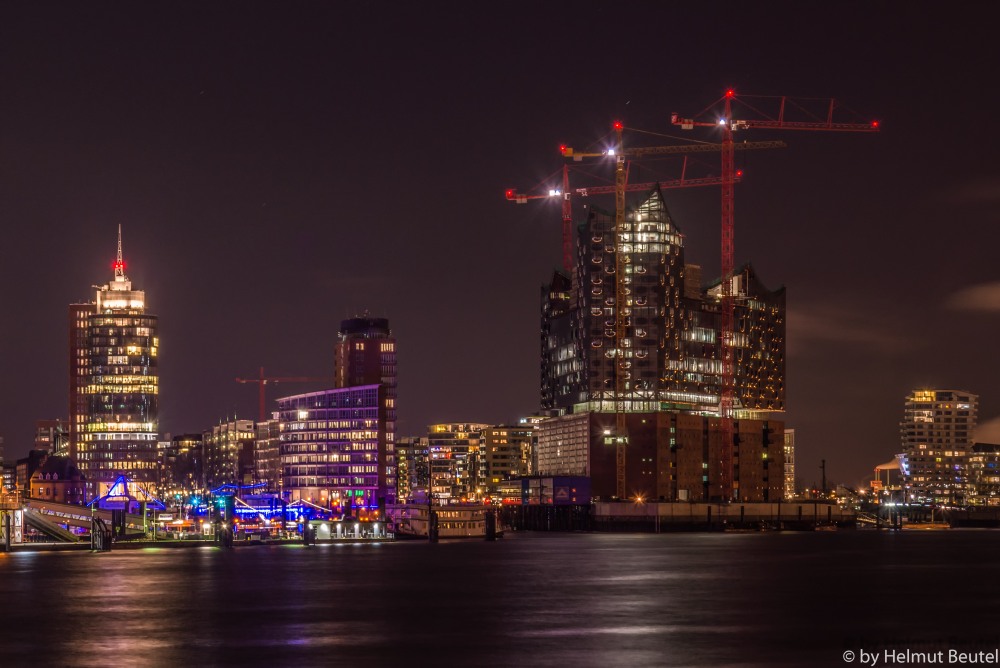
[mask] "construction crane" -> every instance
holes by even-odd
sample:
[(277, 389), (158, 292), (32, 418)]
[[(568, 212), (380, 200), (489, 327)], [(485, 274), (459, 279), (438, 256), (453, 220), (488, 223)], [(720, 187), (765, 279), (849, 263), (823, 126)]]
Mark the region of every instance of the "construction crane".
[[(735, 365), (734, 356), (735, 304), (733, 290), (733, 275), (735, 260), (734, 227), (734, 188), (736, 177), (733, 133), (739, 130), (755, 128), (820, 131), (877, 132), (881, 128), (878, 121), (860, 123), (834, 121), (834, 113), (837, 107), (834, 98), (822, 99), (826, 117), (822, 118), (808, 112), (803, 102), (816, 106), (816, 100), (804, 100), (783, 96), (770, 98), (780, 100), (777, 116), (770, 116), (743, 102), (745, 106), (759, 116), (752, 119), (733, 119), (732, 103), (738, 99), (733, 89), (727, 89), (721, 99), (715, 101), (694, 118), (684, 118), (676, 113), (672, 114), (672, 123), (686, 130), (698, 127), (712, 127), (722, 130), (721, 257), (721, 343), (722, 373), (719, 411), (723, 438), (720, 482), (723, 495), (733, 498), (733, 410), (735, 402)], [(787, 120), (786, 111), (791, 107), (811, 117), (807, 120)], [(723, 107), (721, 117), (704, 120), (699, 119), (707, 112), (717, 108), (721, 102)]]
[[(616, 147), (603, 153), (578, 153), (568, 147), (561, 147), (564, 156), (579, 160), (585, 157), (609, 156), (615, 158), (615, 259), (616, 263), (615, 280), (616, 289), (615, 328), (615, 408), (616, 418), (615, 433), (606, 438), (607, 444), (614, 444), (616, 449), (616, 495), (620, 500), (627, 497), (626, 475), (628, 438), (626, 397), (629, 389), (627, 385), (629, 373), (626, 369), (627, 361), (624, 352), (629, 326), (631, 309), (627, 308), (629, 291), (625, 281), (626, 267), (631, 261), (631, 256), (624, 252), (627, 230), (625, 226), (625, 194), (627, 190), (628, 167), (627, 159), (659, 155), (726, 151), (725, 144), (696, 144), (624, 148), (622, 136), (625, 125), (617, 121), (613, 125), (616, 136)], [(740, 150), (783, 148), (785, 142), (774, 141), (770, 142), (745, 142), (739, 145)]]
[[(625, 267), (632, 259), (624, 252), (625, 218), (625, 192), (648, 188), (655, 184), (640, 184), (630, 187), (627, 181), (627, 159), (661, 155), (718, 152), (726, 148), (721, 144), (703, 143), (684, 145), (656, 146), (625, 148), (622, 141), (623, 124), (617, 121), (613, 125), (616, 136), (615, 146), (603, 152), (579, 152), (565, 145), (559, 146), (562, 156), (578, 161), (592, 157), (614, 157), (616, 162), (615, 185), (610, 187), (580, 188), (573, 190), (569, 188), (568, 165), (563, 168), (563, 191), (551, 190), (547, 196), (561, 196), (563, 204), (563, 265), (568, 274), (572, 272), (572, 219), (571, 196), (575, 193), (582, 196), (615, 193), (615, 292), (616, 296), (615, 339), (616, 343), (615, 386), (615, 406), (616, 420), (615, 433), (606, 436), (605, 443), (616, 446), (616, 496), (620, 499), (627, 498), (626, 477), (626, 452), (628, 441), (626, 415), (627, 372), (625, 368), (624, 341), (627, 337), (629, 324), (628, 293), (625, 277)], [(686, 179), (686, 157), (681, 179), (661, 183), (661, 187), (677, 188), (720, 184), (722, 179), (711, 177), (700, 179)], [(746, 142), (737, 145), (740, 150), (784, 148), (784, 141)], [(543, 198), (547, 195), (523, 195), (512, 188), (506, 191), (507, 199), (525, 204), (528, 199)], [(737, 181), (743, 173), (733, 175)]]
[[(572, 270), (572, 199), (574, 195), (584, 197), (595, 195), (615, 193), (616, 185), (605, 186), (569, 188), (569, 166), (563, 165), (563, 188), (550, 190), (542, 194), (526, 194), (510, 188), (505, 193), (508, 200), (521, 204), (537, 199), (561, 198), (563, 211), (562, 222), (563, 269), (569, 274)], [(685, 178), (686, 162), (685, 157), (685, 169), (683, 169), (681, 178), (626, 185), (626, 190), (630, 192), (649, 190), (658, 185), (663, 189), (718, 185), (722, 182), (720, 177)], [(735, 177), (738, 183), (742, 177), (742, 170), (739, 170)]]
[(250, 383), (256, 383), (259, 387), (259, 422), (265, 421), (265, 388), (267, 384), (284, 383), (334, 382), (334, 378), (320, 377), (266, 377), (264, 373), (264, 368), (260, 366), (258, 378), (235, 378), (236, 382), (243, 384)]
[[(615, 193), (616, 186), (605, 186), (570, 188), (568, 163), (562, 170), (562, 188), (549, 190), (540, 194), (526, 194), (512, 188), (506, 190), (505, 195), (508, 200), (521, 204), (537, 199), (562, 198), (562, 251), (563, 269), (569, 274), (572, 270), (572, 197)], [(720, 185), (722, 181), (721, 177), (704, 177), (690, 178), (686, 177), (687, 167), (687, 156), (684, 157), (680, 178), (633, 184), (626, 184), (626, 191), (631, 192), (648, 190), (657, 185), (662, 189), (669, 189), (704, 186)], [(626, 149), (630, 158), (645, 155), (686, 153), (717, 152), (722, 150), (722, 145), (706, 143), (687, 146), (647, 147), (643, 149)], [(614, 156), (614, 151), (598, 153), (587, 153), (575, 152), (572, 148), (562, 145), (559, 150), (563, 156), (579, 161), (586, 157)], [(746, 142), (738, 146), (739, 150), (747, 149), (784, 147), (784, 142)], [(738, 183), (742, 176), (742, 169), (734, 177)]]

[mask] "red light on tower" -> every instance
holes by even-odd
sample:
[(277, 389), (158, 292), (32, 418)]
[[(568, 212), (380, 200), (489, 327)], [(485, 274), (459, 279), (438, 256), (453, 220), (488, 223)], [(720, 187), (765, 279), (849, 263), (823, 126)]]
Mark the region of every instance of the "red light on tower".
[(506, 198), (508, 199), (512, 199), (514, 194), (514, 190), (513, 189), (510, 189), (506, 190)]
[(725, 97), (729, 98), (733, 98), (735, 94), (734, 90), (732, 89), (727, 89), (725, 93)]
[(613, 129), (617, 131), (623, 129), (623, 123), (619, 121), (615, 121), (613, 124)]
[(742, 177), (743, 175), (743, 170), (737, 170), (736, 172), (736, 176), (738, 177)]
[(876, 121), (872, 121), (871, 126), (872, 128), (877, 129), (879, 128), (879, 121), (875, 120)]

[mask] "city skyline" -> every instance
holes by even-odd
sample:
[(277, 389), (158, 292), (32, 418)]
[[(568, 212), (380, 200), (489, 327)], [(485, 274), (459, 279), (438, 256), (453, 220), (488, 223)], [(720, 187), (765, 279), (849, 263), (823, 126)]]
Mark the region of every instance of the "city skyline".
[[(745, 93), (833, 95), (884, 125), (876, 137), (747, 132), (745, 138), (786, 140), (790, 148), (738, 158), (747, 173), (736, 192), (736, 257), (788, 292), (787, 427), (796, 429), (798, 477), (810, 485), (825, 458), (828, 477), (854, 483), (898, 451), (901, 400), (916, 387), (961, 387), (980, 396), (981, 425), (1000, 416), (1000, 395), (978, 340), (989, 341), (1000, 299), (989, 250), (1000, 186), (979, 138), (997, 95), (976, 72), (990, 61), (984, 24), (971, 16), (926, 20), (920, 4), (903, 13), (864, 4), (863, 21), (847, 10), (824, 18), (824, 34), (804, 29), (775, 6), (711, 33), (697, 10), (636, 8), (625, 12), (585, 3), (567, 15), (552, 7), (532, 9), (532, 18), (428, 16), (414, 7), (377, 17), (374, 10), (307, 7), (292, 15), (249, 6), (240, 15), (199, 7), (196, 21), (181, 11), (69, 7), (55, 14), (28, 7), (4, 7), (0, 76), (10, 92), (0, 110), (4, 173), (0, 193), (10, 241), (0, 258), (11, 325), (0, 336), (0, 430), (9, 460), (25, 455), (36, 419), (66, 417), (65, 309), (112, 273), (114, 228), (122, 224), (129, 274), (160, 319), (161, 431), (204, 430), (226, 415), (256, 417), (256, 392), (233, 381), (262, 367), (278, 375), (331, 375), (338, 323), (364, 311), (390, 320), (399, 344), (399, 436), (421, 435), (429, 424), (476, 421), (503, 424), (538, 408), (538, 292), (560, 261), (560, 211), (547, 201), (518, 206), (503, 198), (506, 187), (530, 188), (560, 168), (559, 142), (584, 146), (607, 134), (611, 120), (673, 136), (669, 113), (695, 114), (730, 85)], [(691, 261), (704, 266), (705, 283), (718, 273), (719, 190), (666, 191)], [(627, 58), (599, 45), (608, 31), (631, 35)], [(272, 388), (267, 399), (315, 391), (319, 385)], [(593, 36), (589, 50), (567, 46), (566, 35)]]

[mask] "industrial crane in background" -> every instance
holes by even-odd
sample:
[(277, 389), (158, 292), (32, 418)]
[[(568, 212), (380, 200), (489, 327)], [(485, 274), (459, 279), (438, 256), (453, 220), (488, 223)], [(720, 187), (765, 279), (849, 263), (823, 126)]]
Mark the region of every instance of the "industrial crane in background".
[[(712, 127), (722, 130), (721, 263), (721, 339), (722, 379), (720, 397), (720, 413), (723, 443), (720, 481), (724, 495), (731, 498), (733, 491), (733, 410), (735, 402), (735, 369), (734, 354), (735, 304), (733, 290), (733, 275), (735, 260), (734, 227), (734, 189), (737, 173), (734, 166), (734, 148), (733, 133), (739, 130), (755, 128), (789, 130), (858, 132), (878, 132), (880, 124), (877, 120), (863, 123), (835, 121), (836, 102), (833, 98), (813, 99), (793, 98), (786, 96), (741, 96), (780, 100), (777, 116), (768, 115), (737, 97), (733, 89), (727, 89), (723, 96), (694, 117), (686, 118), (674, 113), (671, 119), (673, 124), (687, 130), (697, 127)], [(748, 119), (734, 119), (732, 105), (737, 100), (757, 117)], [(821, 118), (808, 109), (817, 107), (820, 101), (827, 116)], [(786, 110), (805, 116), (807, 120), (788, 120)], [(714, 112), (722, 103), (721, 116)], [(706, 120), (705, 115), (713, 112), (715, 117)]]
[[(653, 183), (628, 186), (628, 159), (653, 156), (726, 151), (725, 144), (699, 143), (695, 144), (625, 148), (621, 139), (625, 126), (620, 122), (614, 122), (613, 127), (616, 139), (614, 147), (601, 152), (579, 152), (565, 145), (559, 146), (562, 156), (578, 161), (592, 157), (615, 157), (615, 185), (609, 187), (579, 188), (574, 191), (569, 188), (568, 165), (563, 168), (563, 191), (550, 190), (549, 196), (562, 196), (563, 242), (563, 267), (569, 275), (572, 271), (572, 195), (615, 194), (615, 300), (615, 406), (616, 420), (615, 433), (607, 435), (606, 444), (616, 446), (616, 496), (620, 499), (627, 498), (626, 479), (626, 452), (628, 441), (626, 414), (627, 373), (625, 368), (624, 341), (628, 336), (629, 321), (628, 294), (625, 279), (625, 266), (631, 262), (631, 256), (625, 253), (625, 192), (652, 187)], [(678, 188), (722, 184), (722, 178), (686, 179), (686, 157), (681, 179), (661, 183), (661, 187)], [(728, 150), (748, 150), (786, 147), (782, 141), (744, 142)], [(524, 204), (529, 199), (542, 198), (546, 195), (527, 196), (509, 188), (505, 193), (509, 200)], [(734, 173), (731, 178), (738, 180), (742, 173)]]
[(335, 382), (333, 378), (319, 377), (265, 377), (264, 372), (264, 368), (260, 366), (258, 378), (235, 378), (236, 382), (243, 384), (250, 383), (256, 383), (259, 387), (259, 422), (265, 421), (265, 388), (267, 384), (285, 383)]
[[(535, 194), (528, 194), (512, 189), (506, 190), (506, 198), (519, 204), (523, 204), (531, 200), (559, 197), (562, 202), (562, 223), (563, 269), (569, 274), (572, 270), (572, 196), (587, 197), (592, 195), (615, 194), (616, 185), (569, 188), (569, 165), (564, 165), (562, 169), (563, 177), (562, 181), (563, 185), (562, 189), (551, 189), (547, 193)], [(712, 176), (708, 177), (686, 178), (686, 156), (680, 179), (669, 179), (652, 182), (626, 184), (626, 191), (631, 192), (650, 190), (657, 185), (662, 189), (670, 189), (690, 187), (720, 185), (722, 181), (721, 177)], [(737, 183), (742, 179), (742, 170), (738, 170), (735, 176)]]

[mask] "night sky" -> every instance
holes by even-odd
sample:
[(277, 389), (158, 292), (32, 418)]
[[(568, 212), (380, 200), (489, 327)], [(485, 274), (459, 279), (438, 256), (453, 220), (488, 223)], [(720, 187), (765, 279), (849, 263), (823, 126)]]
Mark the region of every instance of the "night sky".
[[(945, 11), (940, 3), (711, 3), (696, 11), (673, 3), (462, 3), (122, 3), (5, 3), (0, 10), (0, 263), (4, 312), (0, 334), (0, 429), (10, 461), (29, 450), (35, 419), (67, 416), (67, 307), (112, 278), (116, 225), (123, 225), (127, 273), (160, 320), (161, 431), (201, 431), (228, 416), (256, 417), (256, 387), (234, 383), (237, 375), (330, 375), (338, 322), (365, 309), (388, 318), (399, 340), (399, 435), (421, 435), (432, 421), (510, 421), (538, 407), (539, 288), (560, 261), (560, 210), (554, 201), (516, 205), (503, 199), (506, 187), (531, 188), (562, 167), (558, 143), (584, 147), (608, 133), (610, 122), (676, 136), (669, 113), (696, 114), (731, 86), (741, 93), (837, 98), (884, 128), (880, 135), (746, 131), (742, 140), (786, 140), (790, 148), (737, 157), (747, 175), (736, 191), (736, 261), (752, 261), (765, 284), (788, 286), (787, 426), (797, 429), (799, 476), (806, 485), (818, 479), (821, 457), (831, 479), (857, 484), (899, 449), (898, 426), (906, 393), (919, 386), (967, 389), (981, 395), (981, 423), (1000, 416), (995, 345), (1000, 309), (996, 253), (1000, 174), (996, 161), (995, 25), (984, 2)], [(706, 280), (719, 274), (719, 191), (709, 188), (667, 192), (671, 212), (686, 236), (687, 261), (701, 263)], [(663, 162), (634, 168), (633, 180), (653, 180), (672, 168)], [(320, 384), (272, 388), (268, 398), (322, 388)], [(626, 133), (633, 145), (673, 143), (671, 139)], [(594, 164), (592, 184), (611, 174)]]

